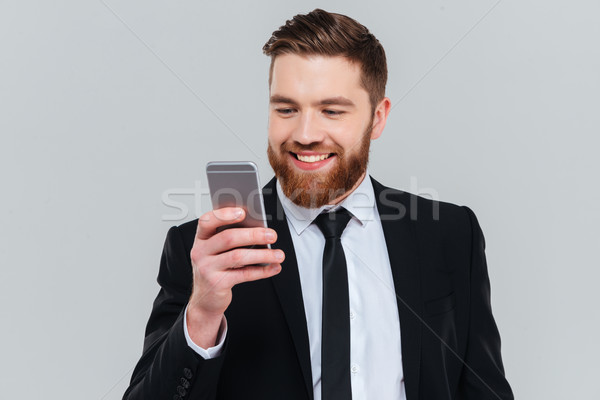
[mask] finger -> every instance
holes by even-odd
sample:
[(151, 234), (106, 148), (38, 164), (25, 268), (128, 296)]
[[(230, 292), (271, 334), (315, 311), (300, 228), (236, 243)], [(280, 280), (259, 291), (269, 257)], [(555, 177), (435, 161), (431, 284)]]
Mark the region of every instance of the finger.
[(232, 286), (236, 285), (240, 283), (254, 281), (271, 277), (278, 274), (281, 270), (281, 264), (277, 263), (274, 263), (266, 266), (248, 266), (228, 271), (227, 282)]
[(275, 243), (277, 239), (277, 234), (273, 229), (265, 228), (232, 228), (216, 234), (206, 241), (205, 246), (206, 251), (210, 254), (219, 254), (238, 247), (258, 245), (265, 245)]
[(238, 268), (255, 264), (265, 264), (280, 263), (284, 260), (285, 256), (282, 250), (276, 249), (259, 249), (239, 248), (212, 257), (213, 258), (214, 265), (218, 265), (217, 269), (223, 270), (233, 268)]
[(203, 240), (207, 239), (214, 235), (218, 227), (242, 221), (245, 217), (245, 213), (243, 209), (238, 207), (226, 207), (219, 209), (210, 211), (202, 215), (198, 220), (196, 235), (196, 238)]

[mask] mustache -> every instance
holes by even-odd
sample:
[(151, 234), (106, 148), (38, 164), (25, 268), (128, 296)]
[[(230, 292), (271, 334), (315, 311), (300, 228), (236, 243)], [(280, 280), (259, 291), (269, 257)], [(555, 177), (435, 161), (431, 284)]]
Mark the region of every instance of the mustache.
[(286, 152), (299, 153), (304, 151), (308, 151), (320, 153), (334, 153), (339, 155), (343, 155), (344, 151), (342, 147), (336, 144), (326, 147), (319, 143), (313, 143), (306, 145), (300, 143), (294, 142), (285, 142), (281, 144), (280, 148), (282, 152)]

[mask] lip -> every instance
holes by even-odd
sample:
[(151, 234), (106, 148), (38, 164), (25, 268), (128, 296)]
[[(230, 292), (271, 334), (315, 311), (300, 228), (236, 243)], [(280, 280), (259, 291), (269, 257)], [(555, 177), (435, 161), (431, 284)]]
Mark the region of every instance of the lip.
[[(288, 154), (295, 166), (302, 170), (311, 171), (319, 169), (324, 167), (330, 163), (333, 159), (337, 157), (336, 155), (332, 155), (327, 158), (323, 160), (310, 163), (304, 162), (299, 160), (290, 152)], [(306, 156), (315, 155), (320, 155), (324, 153), (312, 152), (302, 152), (297, 154)]]

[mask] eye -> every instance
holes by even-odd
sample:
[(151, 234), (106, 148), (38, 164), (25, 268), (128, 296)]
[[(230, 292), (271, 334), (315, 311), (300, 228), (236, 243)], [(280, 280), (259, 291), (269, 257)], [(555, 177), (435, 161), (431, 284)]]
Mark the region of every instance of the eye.
[(345, 113), (343, 112), (345, 111), (340, 111), (328, 109), (324, 109), (326, 110), (322, 110), (324, 111), (322, 112), (328, 116), (339, 116)]
[(278, 114), (286, 116), (289, 115), (293, 114), (296, 110), (292, 108), (276, 108), (275, 110)]

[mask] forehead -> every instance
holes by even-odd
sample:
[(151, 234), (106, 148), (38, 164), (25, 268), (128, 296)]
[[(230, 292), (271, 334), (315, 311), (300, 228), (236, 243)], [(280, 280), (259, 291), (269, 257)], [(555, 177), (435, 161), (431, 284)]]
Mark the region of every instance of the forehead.
[(315, 55), (305, 56), (293, 54), (284, 54), (276, 57), (274, 61), (270, 88), (271, 94), (285, 95), (299, 97), (324, 97), (335, 96), (358, 97), (368, 96), (367, 91), (360, 85), (361, 71), (357, 63), (350, 62), (347, 58), (339, 56), (325, 56)]

